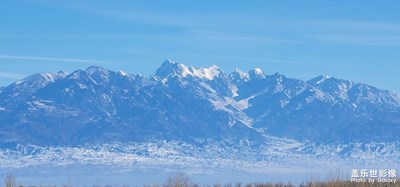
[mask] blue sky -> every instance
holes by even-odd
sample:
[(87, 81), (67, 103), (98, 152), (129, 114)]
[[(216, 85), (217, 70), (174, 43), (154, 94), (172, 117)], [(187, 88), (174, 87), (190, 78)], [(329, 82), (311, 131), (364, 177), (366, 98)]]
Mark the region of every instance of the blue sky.
[(379, 2), (375, 1), (221, 1), (139, 1), (121, 0), (116, 1), (98, 0), (12, 0), (14, 1), (0, 1), (0, 85), (5, 86), (28, 75), (38, 72), (53, 72), (61, 70), (69, 72), (79, 69), (84, 69), (92, 65), (101, 66), (115, 71), (122, 70), (135, 74), (152, 75), (164, 60), (168, 58), (187, 65), (207, 67), (216, 64), (227, 73), (237, 67), (245, 71), (258, 66), (268, 74), (278, 72), (290, 77), (306, 80), (324, 74), (369, 84), (400, 93), (399, 75), (400, 63), (400, 2), (396, 1)]

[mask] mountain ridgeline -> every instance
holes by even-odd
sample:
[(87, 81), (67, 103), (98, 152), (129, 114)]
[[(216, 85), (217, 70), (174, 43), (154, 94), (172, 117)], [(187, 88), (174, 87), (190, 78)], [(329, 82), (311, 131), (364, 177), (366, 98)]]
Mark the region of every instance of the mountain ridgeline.
[(85, 70), (78, 70), (69, 74), (64, 72), (35, 74), (0, 89), (0, 145), (15, 144), (52, 145), (63, 145), (67, 146), (116, 142), (143, 142), (155, 140), (175, 140), (199, 144), (208, 141), (220, 141), (238, 143), (246, 141), (256, 145), (265, 143), (267, 135), (319, 143), (380, 142), (400, 141), (400, 98), (398, 94), (382, 90), (372, 86), (326, 76), (319, 76), (307, 81), (289, 78), (279, 74), (267, 75), (259, 68), (246, 72), (236, 70), (228, 75), (215, 66), (207, 68), (189, 67), (167, 59), (152, 77), (133, 75), (121, 71), (115, 72), (99, 67), (90, 67)]

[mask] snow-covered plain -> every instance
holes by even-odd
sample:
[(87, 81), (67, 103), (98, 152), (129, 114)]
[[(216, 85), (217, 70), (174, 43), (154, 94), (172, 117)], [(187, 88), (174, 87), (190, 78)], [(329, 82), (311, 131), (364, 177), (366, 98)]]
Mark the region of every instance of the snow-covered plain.
[[(341, 170), (341, 177), (349, 178), (351, 169), (374, 168), (399, 169), (400, 163), (400, 142), (390, 143), (371, 143), (365, 144), (359, 143), (344, 145), (321, 145), (309, 144), (290, 139), (284, 139), (276, 137), (267, 137), (269, 144), (255, 149), (249, 146), (249, 142), (244, 142), (240, 145), (233, 145), (228, 142), (223, 144), (207, 143), (201, 146), (175, 141), (156, 141), (139, 143), (121, 144), (86, 145), (79, 147), (44, 147), (29, 145), (19, 145), (14, 149), (4, 149), (0, 151), (0, 172), (12, 171), (27, 179), (34, 176), (53, 176), (56, 172), (73, 178), (79, 177), (78, 173), (81, 173), (80, 181), (84, 180), (81, 175), (89, 177), (100, 176), (106, 177), (115, 176), (135, 177), (142, 175), (154, 176), (153, 180), (161, 181), (167, 176), (180, 172), (184, 172), (191, 176), (200, 178), (208, 176), (212, 180), (225, 176), (228, 180), (230, 175), (251, 175), (258, 176), (259, 180), (274, 176), (275, 181), (280, 175), (282, 181), (301, 181), (310, 176), (317, 177), (321, 179), (328, 177), (338, 170)], [(140, 180), (136, 178), (137, 182), (147, 182), (152, 179)]]

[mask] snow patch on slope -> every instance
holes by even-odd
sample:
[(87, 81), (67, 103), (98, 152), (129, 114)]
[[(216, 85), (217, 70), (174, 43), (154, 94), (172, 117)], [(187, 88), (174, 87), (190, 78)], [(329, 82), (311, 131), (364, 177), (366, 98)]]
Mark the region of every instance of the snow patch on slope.
[[(222, 110), (227, 112), (233, 116), (235, 120), (237, 120), (244, 124), (245, 125), (250, 128), (253, 128), (253, 122), (254, 120), (249, 116), (240, 110), (239, 110), (235, 107), (231, 107), (234, 105), (232, 105), (235, 101), (231, 98), (225, 97), (224, 100), (218, 99), (213, 100), (209, 100), (216, 108), (217, 109)], [(231, 127), (234, 123), (230, 123)]]
[(256, 96), (255, 94), (254, 96), (248, 97), (248, 98), (237, 101), (235, 101), (231, 103), (233, 107), (237, 108), (239, 110), (244, 110), (250, 107), (251, 105), (249, 104), (249, 100), (255, 98)]

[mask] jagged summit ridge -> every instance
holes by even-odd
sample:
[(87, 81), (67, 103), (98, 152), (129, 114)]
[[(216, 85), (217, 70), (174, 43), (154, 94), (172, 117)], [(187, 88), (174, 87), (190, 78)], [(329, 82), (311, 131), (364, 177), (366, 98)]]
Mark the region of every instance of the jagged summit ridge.
[(105, 68), (97, 66), (92, 66), (88, 67), (85, 71), (85, 73), (86, 73), (90, 75), (99, 74), (108, 75), (111, 71)]
[(248, 72), (250, 80), (251, 79), (264, 79), (266, 77), (266, 73), (264, 73), (261, 69), (257, 67), (258, 68), (253, 68), (255, 69), (251, 70)]
[(51, 82), (53, 82), (57, 80), (65, 77), (68, 73), (61, 71), (60, 71), (56, 73), (46, 73), (44, 72), (35, 74), (27, 77), (20, 81), (15, 82), (15, 84), (24, 84), (28, 85), (28, 84), (32, 85), (41, 84), (45, 84)]
[(233, 72), (228, 75), (231, 80), (235, 83), (242, 84), (240, 83), (246, 82), (250, 80), (265, 79), (267, 76), (267, 74), (259, 68), (255, 68), (247, 72), (243, 72), (243, 71), (237, 68), (233, 71)]
[(319, 76), (318, 76), (309, 80), (310, 81), (306, 81), (309, 83), (315, 85), (319, 84), (329, 79), (334, 78), (328, 75), (321, 75)]
[(214, 65), (208, 68), (202, 68), (190, 66), (187, 66), (168, 59), (168, 60), (164, 61), (160, 68), (157, 69), (155, 76), (162, 78), (173, 77), (177, 76), (182, 77), (191, 77), (203, 79), (212, 80), (216, 77), (221, 73), (218, 66)]

